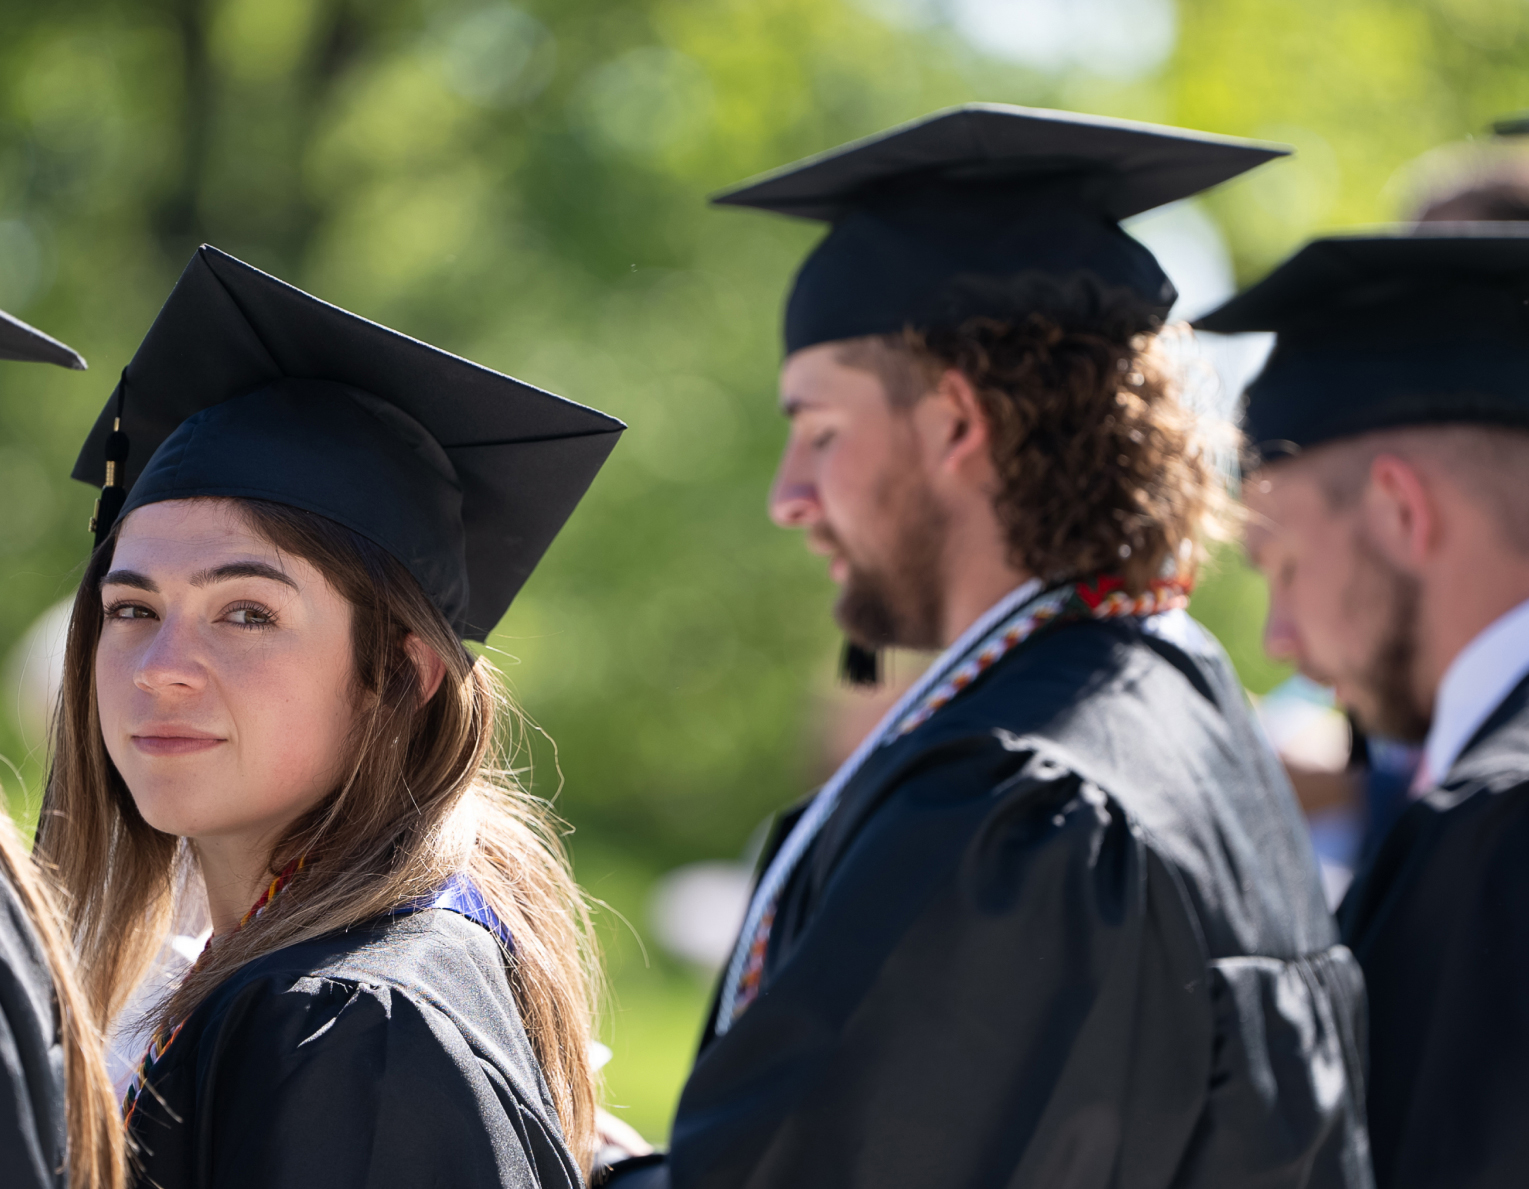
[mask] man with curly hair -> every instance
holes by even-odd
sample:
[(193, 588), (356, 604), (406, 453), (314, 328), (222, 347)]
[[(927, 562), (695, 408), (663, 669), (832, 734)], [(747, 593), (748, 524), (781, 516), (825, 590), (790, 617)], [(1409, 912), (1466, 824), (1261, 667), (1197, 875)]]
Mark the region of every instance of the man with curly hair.
[(787, 307), (781, 403), (791, 429), (771, 495), (771, 515), (827, 557), (855, 673), (868, 678), (881, 647), (941, 650), (930, 668), (813, 799), (781, 817), (678, 1110), (667, 1161), (616, 1169), (615, 1183), (705, 1189), (872, 1186), (1364, 1186), (1370, 1177), (1362, 1127), (1361, 976), (1335, 935), (1291, 792), (1249, 718), (1242, 691), (1222, 653), (1182, 609), (1223, 498), (1208, 442), (1180, 400), (1155, 338), (1176, 294), (1152, 255), (1118, 227), (1120, 218), (1204, 189), (1279, 154), (1268, 146), (1090, 117), (984, 106), (957, 109), (789, 168), (720, 199), (830, 221), (833, 228), (801, 269)]

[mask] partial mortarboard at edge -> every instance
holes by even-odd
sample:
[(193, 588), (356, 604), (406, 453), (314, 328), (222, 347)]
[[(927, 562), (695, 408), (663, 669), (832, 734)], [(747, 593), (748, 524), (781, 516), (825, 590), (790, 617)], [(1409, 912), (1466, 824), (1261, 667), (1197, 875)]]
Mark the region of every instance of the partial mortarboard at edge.
[(1129, 288), (1165, 317), (1177, 294), (1152, 254), (1118, 226), (1124, 218), (1193, 195), (1290, 151), (1281, 146), (1075, 113), (989, 104), (952, 108), (791, 165), (713, 197), (716, 204), (747, 206), (833, 224), (797, 274), (785, 315), (785, 353), (823, 342), (962, 322), (976, 316), (1008, 318), (1024, 312), (1014, 306), (1013, 281), (1029, 272), (1064, 278), (1087, 272), (1109, 285)]
[(1529, 136), (1529, 111), (1526, 111), (1498, 119), (1492, 124), (1492, 131), (1497, 137), (1510, 138)]
[(0, 359), (27, 362), (45, 362), (76, 370), (87, 370), (86, 362), (75, 350), (0, 309)]
[(1196, 329), (1222, 333), (1273, 331), (1277, 337), (1272, 356), (1247, 391), (1243, 426), (1250, 444), (1266, 462), (1335, 439), (1386, 428), (1443, 423), (1495, 424), (1529, 429), (1529, 224), (1439, 222), (1392, 229), (1390, 233), (1323, 238), (1307, 244), (1258, 283), (1194, 323)]
[(98, 486), (105, 472), (107, 446), (119, 408), (131, 451), (117, 479), (127, 491), (123, 515), (150, 502), (199, 497), (255, 498), (317, 512), (375, 541), (406, 566), (461, 637), (481, 640), (492, 630), (586, 490), (625, 426), (615, 419), (462, 359), (330, 305), (211, 247), (203, 246), (183, 273), (83, 446), (72, 477)]

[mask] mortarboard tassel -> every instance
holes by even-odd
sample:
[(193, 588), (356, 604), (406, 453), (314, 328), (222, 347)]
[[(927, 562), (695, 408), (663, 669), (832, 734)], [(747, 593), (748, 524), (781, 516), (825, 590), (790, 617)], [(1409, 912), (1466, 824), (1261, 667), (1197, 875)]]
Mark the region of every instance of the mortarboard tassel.
[(841, 655), (840, 673), (841, 679), (845, 684), (866, 689), (880, 684), (880, 657), (877, 651), (865, 648), (847, 639)]
[(125, 489), (121, 484), (129, 451), (129, 440), (122, 428), (122, 421), (127, 383), (125, 367), (117, 391), (117, 410), (112, 431), (105, 444), (105, 479), (89, 527), (95, 538), (95, 546), (99, 546), (111, 530), (125, 502)]

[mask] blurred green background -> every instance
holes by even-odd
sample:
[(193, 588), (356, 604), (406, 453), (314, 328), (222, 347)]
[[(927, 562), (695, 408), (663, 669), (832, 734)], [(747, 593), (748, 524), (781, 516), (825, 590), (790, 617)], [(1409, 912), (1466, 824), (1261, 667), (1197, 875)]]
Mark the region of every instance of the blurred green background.
[[(1250, 280), (1311, 232), (1397, 217), (1408, 203), (1409, 163), (1433, 146), (1479, 133), (1493, 117), (1529, 104), (1529, 3), (1512, 0), (502, 0), (0, 0), (0, 305), (75, 345), (92, 363), (86, 375), (0, 362), (0, 657), (8, 656), (0, 768), (14, 815), (32, 821), (45, 758), (39, 729), (18, 716), (18, 641), (77, 581), (93, 492), (66, 480), (79, 441), (196, 245), (206, 240), (348, 308), (628, 420), (632, 429), (490, 644), (524, 705), (558, 749), (537, 736), (535, 782), (569, 820), (579, 877), (598, 899), (612, 980), (610, 1098), (637, 1127), (661, 1139), (694, 1045), (709, 978), (652, 945), (646, 901), (656, 876), (685, 862), (738, 855), (760, 820), (820, 779), (836, 641), (823, 565), (765, 519), (765, 492), (784, 429), (773, 404), (779, 308), (791, 271), (819, 232), (813, 226), (704, 206), (705, 195), (735, 180), (948, 104), (976, 99), (1069, 108), (1291, 142), (1299, 155), (1209, 196), (1199, 208), (1240, 281)], [(1259, 655), (1260, 585), (1228, 556), (1196, 595), (1195, 610), (1226, 642), (1251, 689), (1264, 690), (1282, 675)]]

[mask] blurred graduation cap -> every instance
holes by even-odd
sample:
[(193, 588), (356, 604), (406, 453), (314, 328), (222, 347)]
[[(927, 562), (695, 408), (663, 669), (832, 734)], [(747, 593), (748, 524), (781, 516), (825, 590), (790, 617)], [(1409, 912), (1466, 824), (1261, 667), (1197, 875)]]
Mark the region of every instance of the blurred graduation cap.
[(594, 478), (624, 427), (622, 422), (420, 342), (328, 304), (211, 247), (202, 246), (190, 262), (131, 362), (79, 455), (72, 477), (94, 485), (107, 481), (95, 528), (101, 541), (117, 515), (164, 500), (218, 496), (266, 500), (322, 514), (379, 544), (406, 566), (461, 637), (481, 640), (492, 630)]
[(1247, 440), (1266, 462), (1330, 440), (1386, 428), (1440, 423), (1482, 423), (1529, 428), (1529, 223), (1424, 223), (1388, 234), (1323, 238), (1309, 243), (1254, 286), (1195, 322), (1195, 328), (1219, 333), (1274, 331), (1277, 343), (1265, 367), (1248, 388), (1244, 418)]
[(716, 204), (751, 207), (828, 223), (832, 227), (798, 272), (784, 318), (786, 354), (817, 343), (938, 325), (956, 325), (973, 316), (1012, 317), (1025, 312), (1015, 304), (1013, 280), (1031, 271), (1063, 278), (1087, 271), (1109, 285), (1128, 287), (1165, 317), (1177, 293), (1151, 253), (1119, 227), (1124, 218), (1193, 195), (1290, 151), (1283, 147), (1171, 128), (1064, 112), (991, 104), (970, 104), (946, 110), (780, 169), (712, 198)]
[(1492, 126), (1493, 133), (1498, 137), (1511, 138), (1529, 136), (1529, 110), (1495, 120)]
[(0, 309), (0, 359), (28, 362), (45, 362), (76, 370), (87, 370), (85, 359), (70, 347), (5, 312)]

